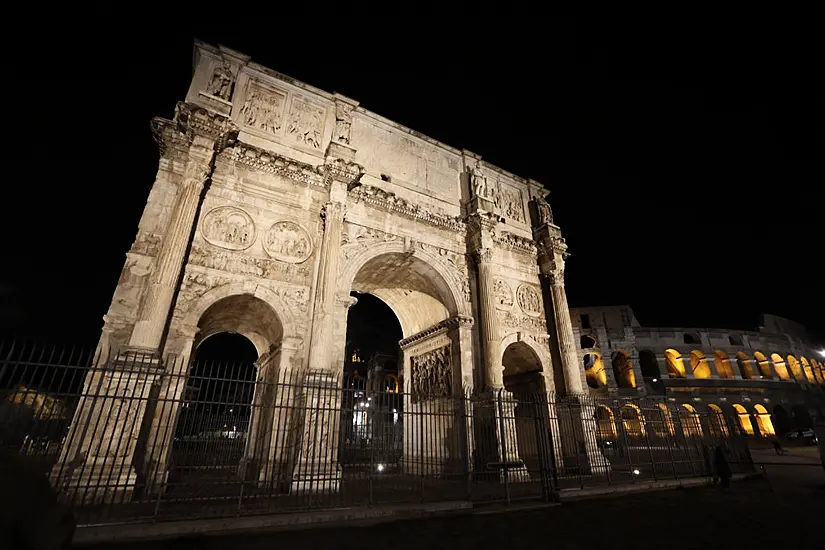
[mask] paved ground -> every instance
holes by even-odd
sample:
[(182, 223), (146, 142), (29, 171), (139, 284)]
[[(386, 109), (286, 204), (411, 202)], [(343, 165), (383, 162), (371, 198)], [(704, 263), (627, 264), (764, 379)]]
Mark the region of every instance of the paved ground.
[(505, 513), (404, 521), (367, 526), (333, 527), (313, 530), (223, 537), (203, 537), (171, 541), (94, 547), (95, 549), (116, 548), (120, 550), (196, 548), (202, 550), (225, 548), (248, 550), (282, 548), (325, 548), (346, 549), (386, 547), (396, 550), (406, 549), (527, 548), (577, 549), (581, 548), (678, 550), (692, 548), (792, 548), (796, 550), (825, 549), (825, 529), (821, 514), (825, 508), (825, 473), (815, 453), (791, 451), (797, 464), (783, 467), (776, 463), (789, 457), (756, 452), (755, 459), (765, 462), (771, 459), (774, 464), (768, 466), (769, 483), (761, 479), (738, 482), (728, 492), (716, 487), (676, 490), (573, 502), (550, 508), (514, 511)]

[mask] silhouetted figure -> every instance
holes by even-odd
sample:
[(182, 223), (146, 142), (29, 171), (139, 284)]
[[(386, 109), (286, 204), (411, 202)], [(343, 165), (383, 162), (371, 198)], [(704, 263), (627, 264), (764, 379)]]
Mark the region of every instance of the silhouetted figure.
[(728, 489), (730, 486), (730, 481), (732, 474), (729, 464), (725, 456), (721, 446), (717, 446), (714, 451), (714, 463), (716, 474), (719, 478), (724, 489)]
[(781, 455), (785, 453), (785, 451), (782, 447), (781, 443), (778, 439), (774, 439), (772, 443), (774, 449), (777, 455)]
[(0, 457), (0, 547), (24, 550), (62, 550), (71, 548), (71, 541), (76, 524), (70, 508), (58, 502), (57, 496), (44, 473), (34, 468), (19, 455), (5, 454)]

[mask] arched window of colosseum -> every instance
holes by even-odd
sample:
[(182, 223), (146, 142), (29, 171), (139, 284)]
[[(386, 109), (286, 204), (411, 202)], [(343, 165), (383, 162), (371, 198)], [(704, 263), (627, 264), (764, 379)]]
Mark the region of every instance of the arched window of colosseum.
[(743, 379), (755, 379), (755, 374), (753, 370), (751, 362), (747, 355), (743, 352), (738, 352), (736, 356), (737, 367), (739, 370), (740, 374)]
[(590, 349), (595, 348), (597, 343), (596, 339), (589, 335), (582, 335), (580, 338), (580, 345), (581, 349)]
[(717, 437), (725, 437), (728, 435), (728, 431), (725, 418), (722, 410), (718, 405), (712, 404), (708, 404), (708, 421), (711, 434)]
[(776, 434), (770, 414), (764, 406), (760, 404), (756, 404), (754, 407), (756, 414), (757, 422), (760, 432), (763, 436), (772, 436)]
[(719, 378), (730, 379), (734, 378), (734, 374), (729, 357), (726, 353), (720, 350), (716, 350), (714, 353), (714, 365)]
[(685, 378), (685, 368), (683, 360), (680, 353), (674, 349), (667, 349), (665, 352), (665, 356), (668, 369), (668, 373), (671, 377), (680, 378)]
[(791, 379), (785, 362), (781, 355), (772, 352), (771, 356), (771, 360), (773, 364), (774, 369), (778, 376), (780, 380), (786, 381)]
[(685, 344), (694, 345), (699, 345), (701, 342), (699, 335), (694, 333), (685, 333), (683, 336), (683, 340)]
[(648, 379), (658, 379), (661, 375), (655, 353), (650, 350), (640, 350), (639, 355), (640, 367), (643, 378)]
[(687, 437), (698, 437), (702, 435), (702, 430), (699, 416), (694, 407), (689, 404), (682, 404), (679, 409), (679, 415), (683, 433)]
[(693, 350), (690, 354), (690, 358), (691, 368), (695, 378), (700, 378), (704, 379), (712, 377), (712, 373), (711, 368), (706, 358), (703, 353), (697, 350)]
[(796, 381), (801, 382), (805, 382), (805, 375), (802, 369), (800, 362), (792, 355), (787, 356), (787, 363), (792, 375)]
[(622, 424), (626, 434), (631, 438), (643, 438), (645, 435), (645, 428), (643, 419), (639, 407), (633, 404), (628, 404), (621, 407)]
[(823, 365), (819, 361), (815, 360), (811, 360), (814, 374), (815, 378), (820, 385), (825, 385), (825, 372), (823, 372)]
[(737, 415), (739, 422), (741, 428), (745, 435), (753, 435), (754, 431), (750, 416), (747, 411), (742, 405), (738, 404), (733, 404), (733, 407)]
[(761, 375), (765, 378), (775, 378), (775, 375), (771, 367), (771, 363), (770, 362), (765, 355), (758, 351), (754, 353), (754, 357), (756, 361)]
[(660, 437), (674, 436), (676, 432), (670, 409), (663, 403), (658, 403), (656, 408), (651, 411), (652, 420), (648, 419), (652, 424), (654, 433)]
[(589, 387), (596, 389), (604, 387), (607, 383), (607, 379), (606, 374), (601, 356), (597, 353), (589, 353), (584, 356), (583, 361), (587, 383)]
[(816, 384), (816, 379), (811, 365), (806, 357), (802, 356), (800, 359), (805, 376), (809, 384)]
[(612, 441), (616, 439), (616, 429), (613, 412), (607, 407), (603, 405), (599, 405), (595, 411), (595, 418), (597, 422), (597, 438), (601, 441)]
[(729, 340), (730, 345), (735, 346), (742, 346), (743, 342), (741, 336), (737, 334), (730, 334), (728, 338)]
[(619, 388), (636, 388), (635, 376), (630, 357), (624, 350), (618, 350), (612, 354), (612, 365), (615, 379)]

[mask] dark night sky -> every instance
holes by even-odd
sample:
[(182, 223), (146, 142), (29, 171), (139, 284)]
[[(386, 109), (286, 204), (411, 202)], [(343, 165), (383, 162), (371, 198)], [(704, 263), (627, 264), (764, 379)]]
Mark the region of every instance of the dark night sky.
[(19, 85), (6, 88), (5, 186), (2, 211), (3, 249), (0, 258), (0, 322), (3, 332), (95, 341), (157, 168), (157, 150), (148, 125), (154, 115), (170, 117), (189, 86), (193, 36), (239, 50), (264, 65), (330, 92), (337, 91), (360, 101), (362, 106), (453, 146), (472, 150), (503, 169), (542, 181), (551, 191), (551, 205), (571, 247), (566, 280), (571, 306), (630, 303), (644, 325), (754, 328), (762, 311), (794, 318), (825, 338), (825, 293), (822, 288), (823, 218), (823, 96), (815, 81), (821, 70), (821, 33), (812, 22), (738, 18), (709, 24), (681, 18), (651, 21), (529, 17), (522, 20), (464, 21), (460, 26), (401, 29), (397, 22), (350, 22), (363, 33), (313, 20), (313, 25), (279, 25), (257, 32), (248, 22), (228, 21), (239, 33), (165, 23), (139, 33), (101, 24), (60, 37), (44, 31), (24, 55), (12, 59)]

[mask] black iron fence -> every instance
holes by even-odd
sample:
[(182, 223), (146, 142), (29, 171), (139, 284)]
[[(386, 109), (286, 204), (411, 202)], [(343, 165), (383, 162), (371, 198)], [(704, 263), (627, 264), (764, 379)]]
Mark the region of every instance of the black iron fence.
[(254, 363), (196, 362), (190, 365), (135, 353), (105, 358), (88, 351), (17, 345), (0, 348), (0, 452), (18, 454), (48, 477), (63, 499), (74, 506), (81, 524), (193, 517), (214, 517), (360, 505), (453, 500), (551, 499), (567, 488), (713, 475), (718, 447), (734, 472), (752, 470), (748, 449), (734, 419), (655, 399), (556, 398), (553, 394), (520, 391), (456, 392), (449, 396), (428, 398), (348, 380), (334, 372), (279, 371), (276, 356)]

